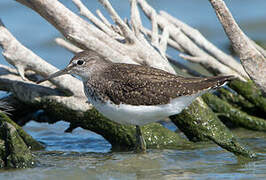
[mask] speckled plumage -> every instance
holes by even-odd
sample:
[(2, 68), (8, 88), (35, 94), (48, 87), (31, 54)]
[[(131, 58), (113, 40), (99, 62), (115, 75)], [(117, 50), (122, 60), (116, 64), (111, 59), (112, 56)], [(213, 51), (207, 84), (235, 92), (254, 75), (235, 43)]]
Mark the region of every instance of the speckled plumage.
[(118, 63), (112, 63), (95, 51), (87, 50), (76, 54), (71, 60), (68, 66), (64, 69), (53, 74), (49, 77), (40, 81), (40, 82), (68, 73), (79, 75), (83, 79), (85, 93), (90, 101), (98, 101), (105, 102), (109, 101), (115, 105), (124, 104), (132, 105), (136, 106), (141, 105), (149, 106), (154, 105), (161, 105), (168, 104), (173, 99), (183, 96), (195, 95), (202, 91), (216, 88), (221, 86), (234, 77), (232, 76), (217, 76), (202, 78), (196, 78), (176, 76), (165, 71), (147, 66)]
[(117, 63), (110, 63), (94, 75), (92, 74), (85, 84), (88, 89), (88, 93), (92, 98), (104, 101), (110, 100), (112, 102), (117, 105), (121, 103), (132, 105), (160, 105), (169, 103), (170, 100), (181, 96), (196, 94), (201, 91), (209, 89), (213, 89), (222, 85), (227, 81), (233, 77), (231, 76), (219, 76), (203, 78), (186, 78), (179, 76), (177, 76), (161, 70), (145, 66)]

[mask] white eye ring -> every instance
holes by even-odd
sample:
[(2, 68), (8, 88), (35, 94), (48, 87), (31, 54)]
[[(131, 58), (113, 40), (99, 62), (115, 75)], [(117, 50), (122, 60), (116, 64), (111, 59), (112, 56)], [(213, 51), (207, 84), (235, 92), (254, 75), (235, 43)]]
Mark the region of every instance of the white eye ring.
[(78, 65), (83, 65), (84, 64), (84, 60), (77, 60), (76, 63)]

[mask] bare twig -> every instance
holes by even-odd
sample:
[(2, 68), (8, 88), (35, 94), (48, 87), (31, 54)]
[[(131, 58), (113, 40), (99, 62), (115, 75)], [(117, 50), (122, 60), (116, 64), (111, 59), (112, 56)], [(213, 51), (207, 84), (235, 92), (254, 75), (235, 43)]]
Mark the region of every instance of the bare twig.
[(109, 22), (101, 12), (98, 8), (96, 11), (96, 13), (105, 25), (109, 27), (110, 29), (112, 25), (111, 26), (111, 22), (110, 24)]
[(116, 12), (111, 5), (108, 0), (99, 0), (100, 3), (104, 6), (111, 16), (111, 17), (113, 20), (119, 27), (123, 33), (124, 37), (126, 37), (127, 42), (130, 43), (134, 43), (136, 39), (135, 35), (132, 32), (126, 24), (120, 17)]
[(200, 63), (200, 62), (205, 60), (207, 58), (205, 57), (199, 57), (191, 56), (184, 54), (180, 53), (179, 56), (184, 59), (187, 60), (188, 60), (195, 63)]
[(89, 11), (85, 5), (80, 1), (82, 0), (72, 0), (77, 7), (79, 8), (80, 12), (81, 15), (85, 17), (86, 17), (99, 28), (110, 36), (114, 38), (120, 38), (121, 40), (121, 36), (113, 31), (111, 28), (101, 21), (93, 14)]
[(159, 46), (160, 51), (163, 56), (166, 56), (167, 44), (169, 37), (169, 32), (167, 27), (164, 27), (160, 41)]
[(170, 62), (182, 71), (183, 73), (191, 75), (192, 76), (199, 77), (203, 76), (201, 74), (194, 70), (193, 70), (185, 65), (181, 63), (180, 63), (176, 60), (175, 60), (172, 58), (168, 56), (167, 57), (167, 58), (169, 61)]
[(59, 45), (72, 52), (75, 54), (76, 53), (83, 51), (82, 49), (76, 46), (65, 40), (61, 38), (55, 38), (55, 42)]
[(158, 31), (158, 27), (156, 12), (154, 11), (152, 11), (151, 16), (152, 29), (151, 32), (151, 41), (152, 45), (155, 45), (153, 46), (157, 47), (159, 46), (159, 42), (158, 33), (159, 35)]
[[(185, 50), (175, 41), (170, 38), (169, 37), (167, 41), (168, 45), (177, 50), (180, 52), (185, 52)], [(142, 31), (146, 36), (147, 36), (151, 38), (152, 37), (151, 33), (152, 35), (152, 31), (144, 27), (143, 26)], [(162, 37), (161, 34), (160, 36), (159, 34), (159, 41)]]
[(136, 0), (131, 0), (131, 22), (133, 30), (135, 34), (138, 39), (140, 38), (140, 31), (142, 28), (142, 24), (138, 9)]

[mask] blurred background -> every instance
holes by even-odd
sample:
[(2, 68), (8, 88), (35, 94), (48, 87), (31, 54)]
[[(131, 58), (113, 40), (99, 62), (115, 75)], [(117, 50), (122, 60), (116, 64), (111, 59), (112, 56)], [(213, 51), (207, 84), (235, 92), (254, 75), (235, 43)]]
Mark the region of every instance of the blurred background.
[[(147, 173), (152, 174), (154, 179), (162, 177), (176, 178), (171, 175), (176, 174), (180, 177), (200, 177), (204, 179), (206, 177), (218, 179), (230, 178), (262, 178), (266, 173), (265, 160), (257, 164), (254, 162), (246, 163), (240, 162), (231, 154), (222, 150), (216, 146), (211, 146), (193, 150), (175, 150), (153, 151), (145, 156), (136, 156), (130, 153), (126, 155), (122, 153), (110, 154), (110, 144), (98, 135), (80, 128), (74, 130), (72, 134), (63, 133), (68, 126), (67, 122), (59, 122), (52, 125), (45, 123), (30, 122), (24, 126), (24, 129), (36, 139), (46, 144), (46, 152), (52, 152), (48, 155), (42, 152), (40, 155), (40, 167), (34, 170), (27, 170), (22, 172), (0, 173), (0, 178), (19, 179), (28, 179), (29, 176), (43, 179), (69, 179), (73, 178), (82, 179), (86, 179), (89, 177), (93, 179), (104, 179), (108, 177), (113, 177), (110, 179), (136, 179), (136, 177), (145, 178)], [(12, 34), (24, 45), (41, 57), (59, 68), (63, 68), (68, 62), (73, 55), (55, 43), (54, 38), (62, 36), (58, 31), (35, 12), (13, 0), (0, 0), (0, 18)], [(147, 0), (149, 4), (157, 10), (164, 10), (186, 23), (197, 29), (209, 40), (224, 51), (230, 53), (230, 44), (208, 0)], [(261, 44), (266, 44), (266, 1), (258, 0), (224, 0), (236, 20), (244, 32), (251, 38)], [(129, 18), (130, 14), (129, 0), (109, 0), (122, 18)], [(93, 14), (96, 9), (100, 9), (106, 17), (110, 20), (109, 16), (97, 0), (83, 0), (83, 2)], [(254, 149), (266, 149), (265, 142), (265, 133), (263, 139), (255, 139), (252, 137), (248, 140), (244, 140)], [(67, 7), (77, 13), (77, 9), (73, 4), (71, 0), (59, 0)], [(179, 59), (177, 51), (169, 49), (168, 52), (172, 57), (186, 63), (184, 60)], [(150, 24), (147, 18), (142, 14), (143, 25), (149, 28)], [(0, 63), (7, 65), (5, 59), (0, 54)], [(168, 125), (169, 129), (176, 130), (174, 126)], [(151, 166), (143, 167), (147, 162)], [(94, 170), (98, 167), (102, 170)], [(134, 167), (131, 166), (135, 163)]]

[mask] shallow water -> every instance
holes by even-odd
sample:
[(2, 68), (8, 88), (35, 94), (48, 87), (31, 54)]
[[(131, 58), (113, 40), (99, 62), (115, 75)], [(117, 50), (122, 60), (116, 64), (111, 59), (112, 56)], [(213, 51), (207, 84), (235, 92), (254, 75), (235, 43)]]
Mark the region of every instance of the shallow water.
[(11, 179), (94, 179), (170, 179), (208, 179), (223, 179), (227, 178), (236, 179), (260, 179), (266, 176), (265, 167), (266, 159), (261, 160), (254, 162), (250, 162), (246, 161), (242, 162), (237, 160), (231, 154), (221, 151), (217, 152), (217, 148), (207, 148), (205, 149), (189, 151), (161, 150), (163, 151), (155, 150), (149, 151), (147, 154), (139, 155), (132, 153), (106, 153), (102, 154), (90, 153), (66, 153), (55, 152), (45, 153), (43, 152), (38, 154), (39, 159), (42, 163), (38, 168), (4, 172), (0, 174), (0, 177)]
[[(238, 136), (242, 136), (241, 141), (249, 146), (249, 148), (257, 152), (259, 156), (257, 160), (239, 159), (237, 157), (213, 144), (197, 143), (193, 146), (188, 148), (181, 148), (177, 150), (170, 149), (162, 150), (150, 150), (145, 154), (136, 154), (132, 152), (112, 152), (110, 149), (110, 144), (100, 136), (89, 131), (79, 128), (70, 133), (64, 133), (64, 129), (68, 128), (68, 123), (61, 122), (51, 125), (43, 123), (30, 122), (23, 128), (35, 138), (43, 143), (47, 146), (45, 151), (34, 152), (38, 160), (36, 167), (31, 169), (5, 170), (0, 171), (0, 179), (24, 180), (25, 179), (41, 179), (46, 180), (51, 179), (75, 179), (79, 180), (86, 179), (119, 179), (123, 180), (140, 179), (237, 179), (261, 179), (266, 178), (266, 134), (261, 132), (256, 132), (239, 129), (233, 132)], [(172, 124), (166, 124), (171, 128)]]
[[(149, 150), (148, 153), (139, 155), (131, 152), (112, 152), (110, 144), (100, 136), (89, 131), (80, 128), (76, 129), (71, 134), (63, 132), (69, 125), (63, 121), (52, 125), (45, 123), (30, 122), (23, 128), (37, 140), (45, 143), (46, 147), (45, 151), (34, 152), (38, 160), (37, 167), (30, 169), (8, 170), (0, 170), (0, 180), (5, 179), (39, 179), (47, 180), (62, 179), (124, 179), (128, 180), (135, 179), (236, 179), (266, 179), (266, 133), (249, 131), (241, 129), (233, 130), (237, 136), (242, 137), (241, 141), (251, 149), (259, 153), (259, 160), (252, 161), (244, 159), (239, 159), (232, 154), (224, 150), (213, 144), (198, 144), (189, 148), (181, 148), (177, 150)], [(18, 40), (39, 55), (54, 65), (60, 68), (64, 67), (73, 55), (54, 43), (53, 39), (60, 35), (57, 31), (34, 12), (14, 1), (6, 0), (0, 0), (0, 17), (8, 28)], [(164, 10), (187, 23), (198, 29), (212, 42), (223, 50), (228, 51), (228, 46), (229, 42), (208, 1), (190, 0), (181, 0), (177, 1), (169, 0), (149, 0), (150, 4), (157, 9)], [(243, 30), (253, 39), (266, 42), (266, 36), (265, 32), (266, 26), (265, 20), (266, 14), (266, 1), (258, 0), (227, 0), (225, 1)], [(128, 1), (122, 0), (111, 0), (115, 8), (122, 17), (129, 17)], [(96, 0), (83, 1), (93, 13), (98, 8), (105, 12)], [(62, 1), (67, 6), (77, 12), (71, 1)], [(178, 60), (176, 52), (170, 49), (168, 53)], [(1, 55), (0, 57), (0, 64), (7, 64)], [(143, 18), (143, 23), (149, 27), (149, 22)], [(169, 128), (174, 129), (171, 124), (166, 124)]]

